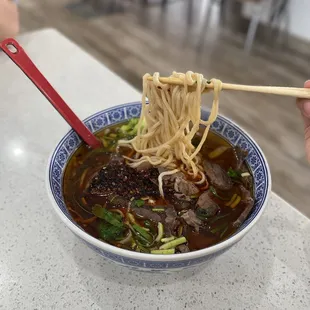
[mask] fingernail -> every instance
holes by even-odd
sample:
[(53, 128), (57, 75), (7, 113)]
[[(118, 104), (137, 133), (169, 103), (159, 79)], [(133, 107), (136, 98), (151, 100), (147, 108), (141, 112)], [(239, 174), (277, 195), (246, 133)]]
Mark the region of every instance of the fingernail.
[(309, 88), (310, 86), (310, 80), (308, 80), (304, 83), (304, 87)]
[(310, 117), (310, 101), (306, 101), (303, 105), (303, 112), (305, 116)]

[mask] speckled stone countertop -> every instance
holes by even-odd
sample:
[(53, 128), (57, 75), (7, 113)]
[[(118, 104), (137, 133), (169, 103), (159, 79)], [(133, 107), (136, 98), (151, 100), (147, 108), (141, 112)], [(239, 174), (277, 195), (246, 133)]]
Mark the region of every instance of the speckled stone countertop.
[[(0, 52), (0, 130), (1, 134), (0, 169), (0, 309), (7, 309), (166, 309), (310, 309), (310, 221), (273, 193), (262, 218), (246, 237), (230, 250), (212, 262), (197, 270), (190, 270), (169, 275), (158, 275), (134, 272), (105, 261), (77, 240), (54, 213), (47, 197), (45, 186), (45, 171), (49, 154), (68, 127), (58, 114), (21, 72), (4, 54)], [(79, 116), (83, 118), (106, 107), (140, 99), (139, 93), (113, 73), (54, 30), (45, 30), (21, 36), (18, 40), (37, 65)]]

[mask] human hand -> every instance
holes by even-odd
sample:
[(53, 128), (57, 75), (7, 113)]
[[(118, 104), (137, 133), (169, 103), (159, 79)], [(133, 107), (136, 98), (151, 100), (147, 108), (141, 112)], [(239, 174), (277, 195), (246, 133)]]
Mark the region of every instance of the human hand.
[(13, 37), (18, 34), (19, 28), (19, 19), (18, 10), (16, 4), (10, 0), (0, 0), (0, 41), (1, 41), (9, 37)]
[[(310, 163), (310, 99), (303, 99), (299, 98), (298, 100), (297, 98), (297, 105), (301, 112), (304, 123), (305, 133), (305, 146), (307, 158), (309, 163)], [(310, 88), (310, 80), (309, 80), (305, 82), (304, 87), (309, 88)]]

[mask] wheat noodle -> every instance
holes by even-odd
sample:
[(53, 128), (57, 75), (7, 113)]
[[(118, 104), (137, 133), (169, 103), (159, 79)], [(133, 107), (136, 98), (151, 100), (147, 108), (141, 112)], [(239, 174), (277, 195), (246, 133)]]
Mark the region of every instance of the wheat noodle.
[[(138, 124), (137, 136), (130, 140), (123, 140), (119, 141), (120, 145), (130, 144), (137, 153), (139, 157), (135, 159), (131, 158), (126, 158), (132, 167), (137, 167), (141, 164), (147, 162), (156, 167), (163, 167), (169, 170), (161, 173), (158, 178), (160, 194), (164, 197), (163, 186), (163, 177), (181, 171), (185, 172), (195, 179), (200, 175), (201, 177), (197, 184), (203, 184), (205, 181), (205, 174), (201, 165), (201, 159), (199, 153), (207, 137), (210, 127), (215, 120), (218, 114), (219, 102), (219, 96), (222, 86), (222, 82), (216, 79), (212, 79), (214, 87), (213, 101), (209, 117), (207, 121), (201, 120), (201, 95), (205, 88), (207, 82), (201, 74), (189, 71), (185, 74), (175, 72), (170, 76), (182, 79), (184, 86), (164, 84), (159, 81), (159, 73), (154, 73), (153, 77), (153, 81), (148, 81), (149, 74), (144, 74), (143, 81), (142, 110)], [(203, 134), (198, 146), (193, 146), (192, 141), (201, 125), (205, 126)], [(196, 87), (194, 91), (191, 89), (191, 85)]]

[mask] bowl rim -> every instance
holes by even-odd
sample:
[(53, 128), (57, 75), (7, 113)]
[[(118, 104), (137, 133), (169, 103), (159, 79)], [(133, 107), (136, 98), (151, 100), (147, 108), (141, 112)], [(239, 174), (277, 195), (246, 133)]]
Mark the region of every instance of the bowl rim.
[[(268, 183), (267, 192), (262, 207), (252, 221), (240, 231), (223, 241), (210, 247), (195, 251), (186, 253), (174, 254), (155, 254), (135, 252), (119, 248), (99, 240), (93, 237), (77, 226), (63, 213), (56, 202), (51, 189), (50, 178), (50, 164), (56, 149), (67, 136), (74, 130), (70, 128), (52, 150), (52, 151), (48, 159), (45, 177), (45, 183), (48, 195), (54, 210), (63, 222), (72, 232), (85, 241), (100, 249), (114, 254), (132, 259), (144, 261), (164, 262), (174, 262), (195, 259), (214, 254), (231, 246), (242, 239), (254, 226), (262, 216), (268, 202), (271, 192), (272, 181), (271, 178), (270, 168), (264, 153), (257, 143), (249, 133), (229, 118), (220, 114), (217, 114), (226, 120), (225, 121), (238, 128), (251, 142), (257, 149), (261, 156), (265, 166)], [(141, 101), (135, 101), (114, 106), (97, 112), (87, 117), (83, 122), (84, 123), (95, 116), (116, 109), (135, 104), (141, 104)], [(201, 111), (209, 112), (207, 108), (201, 107)]]

